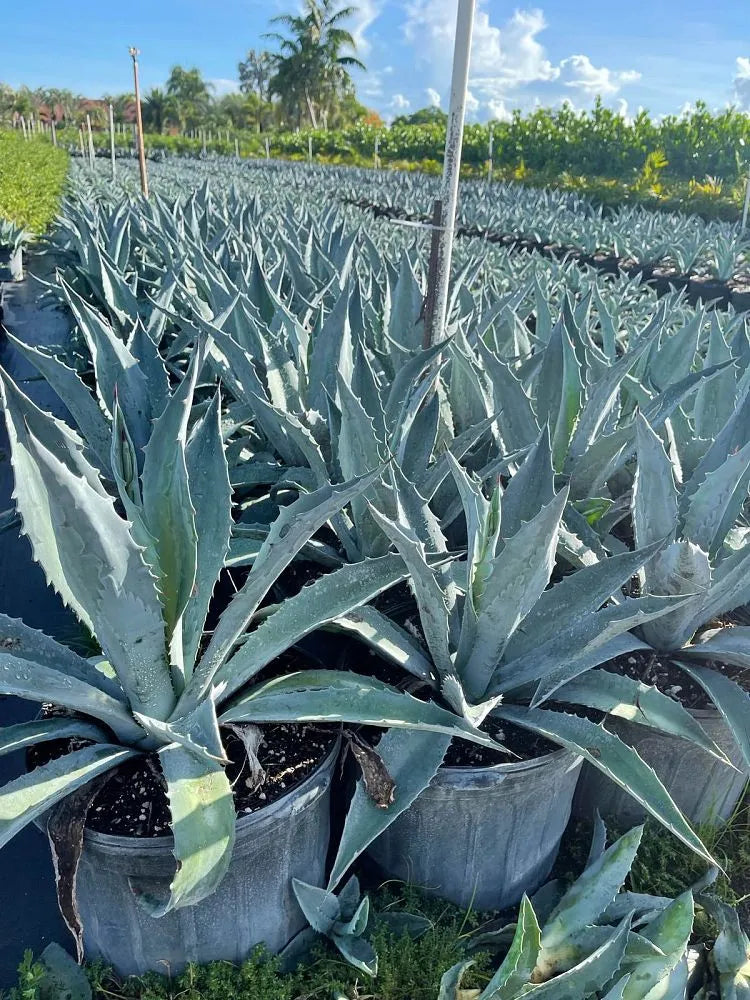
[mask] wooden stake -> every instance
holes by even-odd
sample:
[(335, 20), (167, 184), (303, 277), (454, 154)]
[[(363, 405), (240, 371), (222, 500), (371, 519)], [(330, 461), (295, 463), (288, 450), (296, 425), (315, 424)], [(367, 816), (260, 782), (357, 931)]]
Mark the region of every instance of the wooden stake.
[(50, 123), (51, 133), (51, 139), (53, 146), (57, 147), (56, 124), (53, 116)]
[(142, 193), (145, 198), (149, 198), (148, 176), (147, 176), (141, 105), (139, 80), (138, 63), (137, 58), (141, 51), (134, 47), (130, 47), (129, 52), (133, 61), (134, 82), (136, 113), (136, 126), (141, 185)]
[(267, 160), (270, 159), (270, 141), (268, 137), (266, 135), (265, 140), (265, 155)]

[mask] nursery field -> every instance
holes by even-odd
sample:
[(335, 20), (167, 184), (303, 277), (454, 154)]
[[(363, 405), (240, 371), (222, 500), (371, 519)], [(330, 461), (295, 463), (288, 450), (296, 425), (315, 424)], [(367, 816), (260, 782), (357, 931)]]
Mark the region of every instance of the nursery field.
[[(140, 197), (137, 164), (72, 161), (61, 210), (42, 239), (25, 247), (27, 266), (42, 251), (49, 273), (36, 305), (66, 317), (70, 336), (56, 346), (34, 343), (32, 321), (6, 331), (0, 385), (15, 489), (5, 531), (25, 533), (48, 581), (80, 625), (56, 636), (0, 615), (0, 693), (45, 706), (37, 717), (0, 728), (0, 753), (17, 753), (18, 775), (0, 790), (0, 846), (45, 815), (72, 954), (95, 963), (86, 979), (60, 948), (24, 965), (15, 999), (41, 997), (62, 977), (75, 996), (314, 997), (446, 1000), (679, 1000), (750, 996), (747, 817), (743, 798), (750, 769), (750, 312), (750, 241), (738, 225), (633, 208), (605, 211), (580, 194), (470, 181), (463, 183), (444, 338), (426, 325), (434, 179), (423, 175), (210, 156), (149, 162), (150, 199)], [(65, 421), (34, 402), (40, 381), (60, 396)], [(208, 962), (241, 963), (260, 942), (279, 959), (255, 958), (241, 970)], [(36, 377), (12, 378), (7, 352), (31, 364)], [(142, 977), (169, 968), (173, 983)]]

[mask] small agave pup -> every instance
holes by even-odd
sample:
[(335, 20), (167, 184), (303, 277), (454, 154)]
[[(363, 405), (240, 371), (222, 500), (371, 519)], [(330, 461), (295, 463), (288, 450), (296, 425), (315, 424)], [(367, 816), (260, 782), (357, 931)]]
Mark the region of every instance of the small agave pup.
[(624, 743), (588, 718), (539, 705), (548, 699), (624, 713), (639, 705), (648, 725), (676, 732), (719, 754), (689, 713), (664, 694), (625, 678), (600, 676), (594, 695), (566, 695), (566, 682), (640, 643), (629, 630), (679, 606), (683, 598), (652, 596), (624, 598), (621, 588), (659, 548), (654, 545), (576, 570), (551, 586), (560, 521), (567, 501), (567, 489), (555, 491), (548, 435), (545, 431), (504, 492), (497, 486), (490, 500), (455, 461), (451, 467), (463, 501), (469, 554), (452, 574), (430, 566), (423, 534), (425, 524), (437, 539), (441, 530), (426, 504), (414, 505), (412, 493), (399, 492), (399, 521), (390, 521), (372, 506), (372, 514), (408, 564), (427, 650), (395, 623), (372, 608), (335, 623), (359, 635), (385, 657), (418, 676), (460, 718), (477, 726), (488, 720), (525, 729), (559, 745), (562, 750), (533, 760), (466, 769), (440, 768), (451, 738), (424, 733), (386, 733), (377, 748), (397, 785), (396, 801), (386, 809), (377, 809), (360, 786), (356, 793), (328, 887), (333, 889), (365, 842), (371, 841), (371, 853), (390, 874), (416, 881), (460, 903), (483, 908), (507, 906), (545, 878), (554, 860), (569, 811), (581, 757), (599, 768), (693, 849), (709, 856), (651, 769)]
[[(750, 769), (750, 686), (742, 673), (750, 667), (750, 627), (711, 624), (750, 600), (748, 528), (740, 522), (750, 483), (750, 444), (746, 438), (750, 398), (746, 398), (705, 452), (690, 476), (683, 483), (675, 443), (668, 454), (658, 435), (643, 417), (638, 418), (637, 463), (632, 504), (632, 519), (636, 547), (663, 542), (657, 554), (639, 571), (641, 592), (647, 595), (672, 595), (684, 598), (680, 606), (659, 619), (640, 625), (635, 632), (641, 641), (636, 650), (642, 670), (649, 672), (657, 661), (675, 668), (668, 682), (676, 699), (685, 701), (685, 688), (692, 682), (704, 690), (706, 704), (715, 706), (719, 713), (703, 710), (697, 715), (726, 753), (736, 770), (678, 742), (659, 740), (633, 726), (618, 724), (618, 730), (652, 764), (691, 819), (698, 821), (726, 819), (734, 809)], [(581, 791), (586, 805), (637, 817), (631, 804), (615, 797), (602, 802), (602, 790), (597, 777), (591, 774)], [(591, 674), (581, 682), (589, 686), (598, 680)]]
[[(621, 890), (641, 841), (642, 827), (636, 827), (605, 850), (606, 832), (598, 820), (586, 869), (568, 891), (561, 891), (557, 882), (548, 883), (530, 900), (524, 895), (515, 926), (478, 934), (471, 947), (483, 949), (505, 941), (507, 950), (501, 964), (484, 990), (461, 990), (461, 979), (472, 961), (461, 962), (444, 974), (438, 1000), (568, 1000), (684, 1000), (688, 978), (687, 949), (695, 915), (691, 890), (673, 900)], [(711, 872), (702, 885), (714, 877)], [(507, 942), (508, 930), (514, 934)]]
[(697, 1000), (747, 1000), (750, 996), (750, 940), (740, 924), (737, 911), (717, 897), (703, 894), (696, 897), (697, 901), (712, 918), (720, 931), (711, 949), (702, 951), (690, 978), (689, 995)]
[[(493, 741), (448, 711), (373, 682), (304, 671), (250, 687), (252, 677), (307, 633), (362, 604), (407, 576), (403, 560), (396, 553), (358, 563), (322, 577), (285, 603), (253, 631), (247, 632), (271, 586), (313, 534), (382, 471), (337, 487), (325, 486), (282, 509), (240, 590), (222, 612), (207, 642), (203, 632), (214, 586), (223, 567), (231, 529), (231, 493), (221, 432), (218, 393), (188, 429), (195, 387), (206, 353), (206, 343), (198, 345), (188, 372), (156, 416), (141, 463), (117, 399), (112, 401), (113, 427), (109, 464), (117, 489), (116, 500), (106, 492), (104, 477), (78, 433), (39, 409), (0, 371), (16, 486), (15, 495), (24, 530), (49, 581), (101, 645), (104, 663), (95, 666), (45, 635), (7, 617), (0, 618), (0, 693), (58, 706), (64, 713), (0, 730), (0, 754), (63, 739), (69, 749), (0, 788), (0, 845), (45, 813), (57, 859), (61, 908), (79, 943), (127, 972), (218, 957), (241, 958), (260, 939), (280, 948), (305, 922), (293, 902), (290, 875), (322, 876), (328, 838), (328, 793), (332, 760), (312, 775), (298, 799), (281, 798), (270, 811), (237, 819), (227, 772), (226, 733), (246, 722), (297, 722), (307, 718), (421, 727), (440, 732), (462, 732), (488, 746)], [(89, 878), (79, 914), (74, 896), (86, 811), (105, 777), (138, 756), (147, 758), (165, 785), (173, 833), (167, 840), (97, 837), (83, 845), (85, 866), (97, 856), (102, 867)], [(250, 764), (257, 767), (258, 730), (240, 728)], [(216, 888), (224, 896), (200, 918), (182, 914), (186, 907), (211, 907)], [(233, 853), (241, 870), (237, 879), (228, 875)], [(246, 896), (262, 875), (255, 902)], [(262, 854), (270, 842), (277, 855)]]

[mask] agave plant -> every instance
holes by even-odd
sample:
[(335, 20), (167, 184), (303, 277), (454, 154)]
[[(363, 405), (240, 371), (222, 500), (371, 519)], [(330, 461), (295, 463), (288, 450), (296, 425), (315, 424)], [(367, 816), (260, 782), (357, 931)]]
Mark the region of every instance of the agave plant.
[[(232, 857), (235, 813), (221, 731), (227, 723), (294, 721), (317, 718), (461, 732), (485, 745), (493, 744), (484, 733), (436, 704), (424, 703), (363, 677), (356, 680), (305, 670), (252, 686), (257, 673), (306, 634), (361, 605), (408, 575), (402, 558), (394, 553), (346, 566), (315, 581), (252, 629), (269, 589), (315, 532), (380, 475), (379, 469), (337, 487), (326, 485), (280, 509), (244, 584), (221, 614), (210, 636), (203, 634), (214, 587), (225, 562), (231, 531), (231, 490), (220, 424), (221, 410), (218, 392), (189, 427), (195, 388), (209, 346), (199, 342), (189, 369), (156, 417), (142, 455), (137, 448), (117, 392), (111, 401), (112, 430), (107, 470), (96, 466), (82, 436), (36, 407), (3, 371), (0, 375), (15, 478), (15, 498), (25, 532), (48, 580), (99, 643), (104, 657), (96, 665), (45, 635), (6, 617), (0, 618), (0, 692), (63, 708), (66, 713), (0, 730), (0, 754), (54, 740), (70, 740), (70, 750), (0, 788), (0, 844), (91, 781), (139, 755), (153, 755), (164, 777), (172, 816), (176, 873), (167, 899), (143, 901), (155, 916), (199, 902), (218, 885)], [(117, 496), (109, 496), (104, 484), (111, 476)]]
[(591, 853), (583, 874), (562, 894), (554, 881), (538, 891), (533, 901), (524, 896), (515, 926), (478, 934), (473, 946), (483, 948), (506, 939), (509, 930), (514, 932), (503, 961), (484, 990), (461, 990), (461, 979), (472, 963), (470, 959), (459, 963), (444, 975), (438, 1000), (521, 1000), (522, 996), (542, 1000), (677, 1000), (684, 998), (688, 979), (687, 948), (693, 925), (694, 911), (693, 894), (690, 890), (673, 900), (621, 890), (641, 841), (642, 827), (634, 828), (605, 850), (606, 832), (598, 820)]
[[(593, 529), (628, 487), (616, 482), (635, 450), (637, 404), (658, 429), (695, 394), (732, 366), (728, 357), (688, 370), (673, 369), (672, 376), (656, 386), (649, 383), (645, 363), (666, 333), (666, 306), (661, 305), (648, 324), (623, 347), (616, 342), (614, 328), (603, 327), (596, 340), (584, 321), (591, 299), (578, 303), (566, 302), (556, 324), (548, 317), (543, 326), (537, 322), (537, 335), (547, 340), (521, 361), (503, 358), (493, 330), (471, 343), (459, 333), (449, 347), (452, 361), (445, 380), (456, 435), (480, 421), (495, 417), (495, 458), (530, 447), (546, 424), (549, 428), (555, 472), (569, 482), (569, 500), (560, 531), (560, 554), (573, 565), (587, 564), (605, 555), (598, 533)], [(491, 459), (486, 469), (472, 468), (482, 479), (495, 471)], [(694, 324), (696, 341), (702, 325), (699, 318)]]
[[(660, 542), (595, 563), (552, 582), (561, 521), (568, 496), (567, 487), (556, 491), (548, 434), (546, 429), (503, 493), (498, 485), (488, 500), (477, 483), (453, 458), (447, 457), (463, 503), (468, 543), (467, 559), (447, 571), (430, 565), (430, 553), (446, 548), (439, 525), (427, 504), (413, 492), (398, 491), (398, 518), (391, 520), (371, 505), (369, 510), (407, 564), (426, 645), (373, 607), (339, 618), (333, 626), (359, 636), (381, 655), (413, 675), (459, 718), (478, 727), (488, 716), (523, 727), (579, 754), (630, 793), (654, 816), (705, 858), (709, 856), (652, 770), (630, 748), (587, 717), (541, 706), (550, 699), (628, 716), (638, 707), (645, 724), (689, 738), (722, 760), (726, 760), (684, 708), (655, 689), (612, 674), (596, 674), (596, 682), (586, 683), (593, 667), (641, 644), (631, 630), (680, 607), (686, 598), (667, 596), (624, 597), (622, 588), (636, 571), (656, 555)], [(369, 843), (426, 788), (442, 761), (450, 740), (430, 734), (409, 733), (407, 739), (392, 731), (381, 739), (377, 749), (398, 787), (396, 801), (386, 809), (377, 809), (362, 786), (357, 789), (329, 884), (333, 889), (365, 842)]]
[(20, 281), (24, 278), (23, 267), (23, 253), (24, 247), (31, 238), (31, 233), (6, 219), (0, 218), (0, 250), (9, 252), (9, 264), (10, 280), (15, 281)]
[(750, 401), (746, 391), (745, 399), (704, 453), (693, 472), (683, 480), (676, 447), (667, 449), (643, 415), (637, 418), (637, 466), (632, 503), (632, 520), (636, 547), (662, 542), (660, 550), (640, 569), (640, 584), (643, 595), (682, 595), (685, 603), (657, 620), (641, 624), (636, 631), (643, 643), (642, 649), (652, 649), (665, 656), (701, 686), (725, 718), (750, 768), (750, 694), (736, 681), (705, 663), (718, 662), (744, 669), (750, 666), (750, 629), (745, 627), (710, 626), (722, 615), (750, 601), (748, 528), (743, 524), (743, 511), (750, 484), (750, 445), (747, 441), (746, 424)]

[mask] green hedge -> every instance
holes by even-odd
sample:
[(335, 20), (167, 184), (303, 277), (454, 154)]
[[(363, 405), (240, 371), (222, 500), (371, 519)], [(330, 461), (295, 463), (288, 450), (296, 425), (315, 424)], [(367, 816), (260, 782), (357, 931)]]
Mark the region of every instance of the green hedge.
[[(729, 107), (716, 115), (700, 102), (690, 114), (652, 120), (645, 111), (627, 120), (598, 102), (592, 111), (577, 112), (565, 106), (559, 109), (540, 109), (526, 116), (517, 111), (508, 122), (492, 122), (494, 137), (494, 161), (497, 168), (524, 169), (556, 176), (566, 173), (631, 182), (639, 174), (649, 153), (661, 151), (667, 159), (663, 177), (675, 181), (703, 180), (707, 176), (719, 178), (727, 185), (744, 178), (750, 163), (750, 115)], [(341, 157), (344, 162), (372, 161), (375, 139), (379, 136), (379, 155), (384, 164), (400, 161), (442, 161), (446, 127), (439, 125), (398, 125), (387, 129), (361, 123), (344, 129), (269, 133), (272, 155), (306, 158), (310, 136), (316, 156)], [(488, 156), (489, 125), (469, 124), (465, 130), (463, 162), (470, 167), (483, 168)], [(202, 140), (149, 134), (147, 146), (177, 152), (200, 151)], [(237, 133), (243, 155), (264, 156), (265, 135), (246, 131)], [(234, 153), (234, 131), (230, 142), (209, 142), (209, 148), (218, 152)], [(78, 145), (78, 131), (71, 129), (65, 133), (70, 143)], [(117, 136), (118, 145), (133, 145), (130, 135)], [(100, 134), (96, 141), (106, 143), (106, 135)]]
[(48, 138), (36, 137), (25, 140), (19, 132), (0, 132), (0, 218), (9, 219), (17, 225), (37, 233), (44, 231), (56, 214), (66, 178), (69, 158), (65, 150), (53, 147)]

